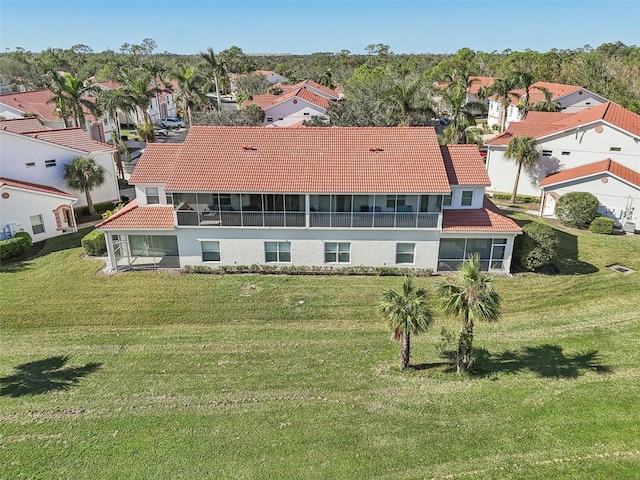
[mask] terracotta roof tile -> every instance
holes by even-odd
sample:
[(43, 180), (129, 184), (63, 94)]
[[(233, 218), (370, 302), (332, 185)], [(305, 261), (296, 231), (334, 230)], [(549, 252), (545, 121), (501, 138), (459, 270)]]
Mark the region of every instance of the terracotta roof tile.
[(450, 185), (479, 185), (490, 186), (491, 182), (476, 145), (445, 145), (447, 146), (440, 146)]
[(265, 111), (275, 106), (285, 102), (295, 97), (316, 105), (324, 109), (326, 109), (329, 103), (328, 99), (322, 96), (315, 94), (310, 90), (302, 87), (300, 88), (289, 89), (280, 95), (267, 94), (254, 96), (252, 100), (243, 103), (243, 107), (253, 104), (260, 106)]
[(103, 230), (175, 230), (175, 225), (173, 207), (156, 205), (139, 207), (136, 199), (135, 199), (113, 215), (97, 225), (96, 228)]
[(73, 199), (77, 199), (75, 196), (61, 190), (51, 187), (43, 185), (26, 182), (5, 178), (0, 178), (0, 187), (4, 186), (18, 188), (42, 193), (46, 193), (65, 197)]
[[(434, 127), (391, 128), (354, 128), (298, 128), (266, 129), (262, 127), (226, 127), (192, 126), (180, 150), (160, 144), (148, 153), (142, 155), (131, 179), (131, 183), (156, 183), (164, 177), (166, 191), (228, 191), (232, 192), (369, 193), (447, 193), (451, 190)], [(158, 168), (167, 173), (157, 174)]]
[(485, 198), (483, 207), (479, 209), (443, 209), (442, 232), (501, 232), (518, 233), (522, 232), (522, 228), (514, 221), (505, 215), (489, 200)]
[(102, 151), (115, 151), (114, 147), (105, 143), (98, 142), (89, 138), (84, 130), (80, 128), (69, 128), (65, 129), (52, 129), (26, 133), (24, 135), (33, 138), (51, 143), (69, 148), (87, 153)]
[(478, 91), (483, 87), (488, 87), (492, 85), (495, 81), (497, 77), (489, 77), (478, 76), (474, 77), (470, 77), (470, 80), (474, 82), (472, 84), (467, 91), (471, 94), (477, 95)]
[(600, 161), (564, 170), (548, 176), (539, 183), (541, 187), (558, 184), (577, 179), (607, 172), (640, 187), (640, 173), (624, 166), (610, 159)]
[(36, 118), (31, 117), (29, 118), (25, 118), (6, 120), (0, 120), (0, 129), (8, 131), (15, 133), (24, 133), (37, 131), (41, 131), (47, 128)]
[[(555, 100), (562, 97), (579, 90), (587, 90), (582, 87), (577, 85), (570, 85), (546, 82), (535, 82), (529, 89), (529, 100), (531, 104), (535, 104), (545, 98), (544, 92), (535, 87), (541, 87), (549, 90), (552, 95), (552, 99)], [(514, 89), (512, 91), (521, 97), (525, 94), (525, 89)], [(519, 98), (511, 98), (511, 104), (518, 105), (519, 102)], [(495, 95), (489, 97), (495, 99)]]
[(129, 182), (133, 184), (140, 183), (165, 183), (173, 171), (176, 160), (183, 144), (171, 144), (151, 143), (146, 146), (135, 167), (130, 177)]
[(36, 113), (45, 120), (50, 121), (61, 121), (60, 117), (55, 112), (56, 107), (54, 103), (49, 104), (47, 102), (54, 96), (50, 90), (36, 90), (38, 91), (5, 94), (0, 96), (0, 103), (1, 103), (25, 113), (31, 112)]

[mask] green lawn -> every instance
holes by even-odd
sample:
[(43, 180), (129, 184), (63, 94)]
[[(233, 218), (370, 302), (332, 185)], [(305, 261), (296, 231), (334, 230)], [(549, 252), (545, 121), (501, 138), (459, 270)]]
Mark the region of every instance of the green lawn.
[[(563, 258), (557, 261), (558, 276), (524, 274), (496, 280), (505, 305), (502, 321), (475, 327), (477, 359), (472, 376), (462, 378), (451, 372), (441, 329), (454, 333), (458, 324), (441, 316), (428, 334), (412, 338), (412, 371), (398, 371), (398, 347), (374, 313), (382, 288), (400, 285), (402, 279), (389, 277), (301, 277), (234, 275), (225, 276), (138, 272), (106, 276), (97, 274), (103, 262), (81, 258), (80, 234), (49, 242), (37, 258), (0, 267), (0, 479), (214, 478), (247, 479), (478, 479), (637, 478), (640, 466), (640, 238), (603, 236), (569, 230), (562, 232)], [(639, 270), (627, 276), (604, 267), (615, 262)], [(417, 279), (418, 285), (433, 286), (438, 278)]]

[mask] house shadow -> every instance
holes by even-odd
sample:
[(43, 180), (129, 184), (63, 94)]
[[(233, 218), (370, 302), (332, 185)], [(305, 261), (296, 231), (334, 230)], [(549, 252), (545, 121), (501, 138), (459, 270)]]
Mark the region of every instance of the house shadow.
[[(561, 346), (549, 344), (545, 344), (534, 347), (526, 347), (519, 351), (491, 352), (484, 348), (474, 349), (474, 361), (471, 371), (471, 376), (485, 376), (498, 373), (516, 374), (523, 371), (530, 371), (542, 378), (563, 379), (571, 379), (576, 378), (588, 371), (604, 374), (612, 372), (612, 367), (602, 364), (598, 351), (592, 350), (587, 352), (570, 355), (565, 354)], [(455, 352), (445, 352), (450, 358), (455, 356)], [(455, 369), (455, 360), (452, 358), (452, 368)]]
[[(538, 271), (538, 273), (553, 275), (565, 275), (588, 274), (599, 272), (599, 269), (593, 265), (579, 260), (578, 256), (579, 248), (578, 237), (566, 231), (556, 228), (552, 225), (545, 223), (553, 229), (558, 239), (557, 254), (550, 265)], [(521, 273), (527, 271), (521, 268), (516, 260), (513, 262), (512, 273)], [(512, 218), (521, 228), (528, 224), (535, 221), (531, 220), (516, 219)], [(516, 244), (519, 241), (517, 237)]]
[(80, 379), (100, 368), (101, 363), (88, 363), (81, 367), (74, 367), (66, 366), (69, 360), (69, 356), (54, 356), (48, 358), (19, 365), (14, 367), (14, 371), (11, 375), (0, 378), (0, 396), (15, 397), (44, 394), (54, 391), (65, 390), (77, 385)]

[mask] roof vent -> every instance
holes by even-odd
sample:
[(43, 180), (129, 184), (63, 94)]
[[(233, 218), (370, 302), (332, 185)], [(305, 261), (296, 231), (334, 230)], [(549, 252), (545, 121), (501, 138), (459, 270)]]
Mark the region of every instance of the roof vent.
[(380, 152), (384, 151), (383, 148), (379, 147), (370, 147), (369, 150), (371, 152)]
[(247, 145), (243, 145), (242, 148), (244, 150), (257, 150), (257, 148), (253, 146)]

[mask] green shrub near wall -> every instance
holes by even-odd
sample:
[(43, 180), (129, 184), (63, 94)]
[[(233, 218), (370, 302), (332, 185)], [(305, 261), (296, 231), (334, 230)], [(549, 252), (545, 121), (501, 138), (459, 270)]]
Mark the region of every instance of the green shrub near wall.
[(104, 233), (97, 230), (93, 230), (82, 238), (81, 244), (85, 251), (87, 255), (92, 256), (100, 256), (106, 252), (106, 242)]
[(559, 240), (553, 228), (541, 223), (535, 222), (527, 223), (523, 228), (523, 235), (516, 238), (515, 252), (515, 256), (522, 267), (533, 272), (551, 263), (556, 254)]
[(18, 256), (28, 252), (32, 245), (32, 237), (26, 232), (18, 232), (13, 238), (0, 241), (0, 260), (3, 260)]
[(587, 228), (593, 220), (597, 217), (598, 213), (599, 201), (595, 196), (587, 192), (571, 192), (561, 196), (557, 203), (555, 213), (560, 221), (568, 225), (579, 228)]
[(613, 230), (614, 220), (610, 218), (606, 217), (598, 217), (593, 220), (589, 226), (589, 231), (593, 233), (602, 234), (611, 234)]

